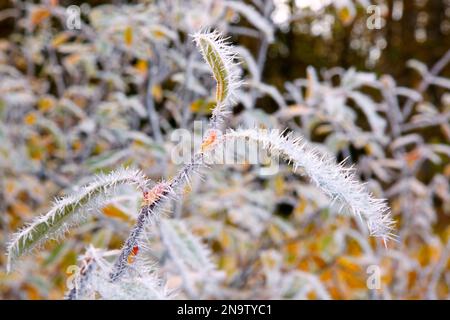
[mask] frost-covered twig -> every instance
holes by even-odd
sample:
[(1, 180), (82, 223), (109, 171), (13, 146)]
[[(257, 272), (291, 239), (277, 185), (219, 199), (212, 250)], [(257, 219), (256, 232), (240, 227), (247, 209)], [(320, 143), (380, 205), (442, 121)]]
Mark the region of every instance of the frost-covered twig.
[(144, 205), (142, 206), (138, 216), (137, 221), (130, 233), (125, 243), (110, 275), (111, 282), (116, 282), (124, 273), (128, 265), (132, 254), (136, 255), (138, 253), (140, 246), (139, 242), (146, 225), (153, 219), (157, 217), (158, 209), (163, 203), (170, 191), (170, 186), (162, 182), (153, 187), (150, 191), (144, 193)]

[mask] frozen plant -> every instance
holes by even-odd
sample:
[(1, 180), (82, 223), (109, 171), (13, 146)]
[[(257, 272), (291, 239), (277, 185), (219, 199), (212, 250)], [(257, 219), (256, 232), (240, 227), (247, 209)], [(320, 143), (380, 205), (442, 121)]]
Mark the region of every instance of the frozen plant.
[(132, 184), (138, 186), (142, 193), (142, 204), (134, 224), (114, 263), (107, 261), (95, 249), (89, 249), (82, 260), (85, 267), (76, 282), (82, 292), (72, 291), (68, 293), (67, 298), (94, 297), (93, 291), (103, 298), (149, 298), (148, 292), (153, 292), (151, 298), (162, 298), (166, 296), (150, 265), (141, 256), (147, 246), (149, 230), (156, 225), (160, 230), (163, 242), (174, 261), (184, 281), (183, 286), (193, 297), (197, 296), (188, 276), (189, 268), (213, 274), (215, 269), (211, 261), (209, 252), (196, 237), (191, 234), (181, 221), (161, 220), (162, 213), (171, 199), (178, 200), (193, 177), (200, 174), (200, 169), (207, 167), (208, 159), (213, 156), (215, 150), (230, 140), (241, 139), (250, 140), (259, 144), (273, 154), (279, 154), (293, 165), (295, 171), (301, 170), (331, 198), (331, 202), (337, 202), (348, 208), (357, 216), (365, 220), (372, 235), (387, 240), (393, 238), (393, 222), (388, 208), (384, 200), (374, 198), (354, 176), (351, 169), (335, 163), (334, 159), (314, 150), (309, 144), (300, 137), (287, 133), (280, 135), (273, 131), (265, 132), (255, 129), (242, 129), (223, 133), (221, 128), (230, 112), (235, 94), (240, 82), (236, 69), (236, 58), (234, 48), (217, 31), (196, 33), (193, 37), (216, 82), (216, 100), (209, 127), (199, 148), (189, 163), (185, 164), (172, 179), (159, 182), (149, 188), (150, 183), (138, 170), (122, 169), (100, 177), (79, 191), (56, 202), (53, 208), (46, 214), (37, 218), (27, 226), (13, 236), (8, 247), (9, 267), (21, 256), (44, 243), (48, 239), (58, 238), (90, 213), (101, 207), (99, 201), (106, 200), (119, 184)]

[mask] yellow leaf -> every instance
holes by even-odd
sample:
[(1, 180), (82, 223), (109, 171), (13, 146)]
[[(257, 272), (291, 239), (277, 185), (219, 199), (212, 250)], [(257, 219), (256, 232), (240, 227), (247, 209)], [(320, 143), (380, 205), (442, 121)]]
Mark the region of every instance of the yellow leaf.
[(352, 16), (350, 9), (346, 6), (342, 8), (338, 11), (338, 16), (340, 20), (345, 24), (343, 25), (348, 25), (353, 19), (353, 14)]
[(300, 243), (298, 242), (291, 242), (286, 245), (287, 259), (291, 263), (296, 261), (300, 253), (300, 248), (301, 250)]
[(441, 255), (441, 248), (437, 246), (425, 244), (419, 249), (418, 254), (418, 260), (421, 265), (424, 266), (428, 265), (432, 263), (436, 263)]
[(45, 112), (51, 109), (54, 105), (54, 101), (52, 98), (48, 97), (42, 97), (38, 102), (38, 109), (43, 112)]
[(305, 99), (308, 101), (309, 100), (313, 97), (314, 93), (314, 80), (313, 73), (308, 70), (307, 71), (307, 83), (305, 95)]
[(154, 37), (158, 39), (161, 39), (165, 37), (166, 35), (163, 31), (159, 30), (155, 30), (152, 32)]
[(354, 257), (359, 256), (363, 254), (363, 252), (357, 241), (353, 241), (349, 241), (349, 242), (347, 246), (348, 250), (347, 248), (349, 254)]
[(183, 188), (183, 194), (187, 194), (191, 192), (192, 190), (192, 186), (188, 184)]
[(317, 135), (324, 135), (329, 133), (333, 131), (334, 130), (332, 126), (328, 124), (323, 124), (316, 127), (315, 132)]
[(268, 231), (270, 238), (275, 242), (279, 243), (283, 241), (285, 235), (284, 234), (276, 225), (272, 224), (270, 224), (267, 231)]
[(225, 271), (227, 275), (227, 276), (231, 276), (236, 271), (237, 267), (237, 262), (235, 256), (231, 255), (225, 255), (221, 257), (219, 261), (219, 268)]
[(200, 100), (197, 100), (193, 102), (192, 103), (190, 107), (191, 111), (197, 113), (201, 108), (202, 100), (198, 99)]
[(16, 188), (16, 183), (13, 181), (7, 181), (5, 188), (6, 193), (10, 195), (11, 194), (13, 193)]
[(303, 271), (309, 271), (309, 263), (307, 259), (302, 259), (297, 265), (297, 269)]
[(307, 299), (310, 300), (315, 300), (317, 299), (317, 295), (315, 291), (309, 291), (307, 295)]
[(37, 115), (33, 112), (29, 112), (24, 118), (24, 123), (30, 126), (35, 124), (37, 120)]
[(307, 207), (308, 202), (304, 197), (300, 196), (300, 198), (298, 201), (298, 203), (294, 210), (294, 215), (299, 218), (304, 214)]
[(263, 252), (260, 257), (261, 257), (261, 261), (263, 266), (268, 269), (273, 270), (278, 266), (278, 262), (275, 256), (269, 252)]
[(102, 211), (106, 216), (111, 217), (118, 218), (122, 220), (128, 220), (129, 218), (127, 214), (112, 204), (111, 204), (102, 208)]
[(407, 275), (408, 282), (408, 286), (409, 290), (413, 290), (411, 289), (415, 286), (417, 278), (417, 272), (413, 270), (414, 271), (409, 271)]
[(333, 273), (332, 269), (327, 269), (319, 275), (321, 276), (319, 277), (322, 282), (327, 282), (331, 280), (332, 280)]
[(225, 13), (225, 17), (224, 17), (226, 21), (232, 21), (234, 19), (235, 15), (236, 15), (234, 11), (230, 9), (227, 9)]
[(348, 271), (353, 272), (360, 272), (361, 268), (359, 265), (347, 258), (343, 257), (339, 257), (336, 262), (339, 266)]
[(80, 151), (83, 145), (80, 140), (75, 140), (72, 144), (72, 149), (75, 151)]
[(278, 112), (279, 116), (285, 119), (290, 119), (290, 118), (309, 114), (310, 110), (306, 106), (302, 105), (291, 105), (287, 108), (283, 109)]
[(447, 164), (444, 168), (444, 172), (443, 172), (446, 177), (450, 177), (450, 164)]
[(230, 247), (232, 242), (232, 240), (229, 234), (224, 230), (222, 230), (222, 232), (220, 234), (220, 240), (219, 240), (223, 248), (226, 249)]
[(131, 45), (133, 41), (133, 30), (131, 26), (127, 26), (125, 30), (124, 31), (124, 41), (127, 46), (131, 46)]
[(30, 216), (31, 212), (31, 208), (26, 204), (22, 202), (18, 201), (20, 202), (15, 202), (11, 204), (11, 210), (15, 215), (23, 217), (27, 217)]
[(42, 160), (44, 154), (43, 153), (44, 151), (42, 145), (42, 140), (40, 136), (36, 135), (31, 135), (27, 143), (27, 147), (28, 153), (31, 158), (35, 160)]
[(285, 187), (284, 179), (282, 175), (278, 175), (275, 177), (274, 186), (276, 195), (279, 196), (283, 195)]
[(362, 273), (358, 273), (350, 272), (346, 270), (340, 270), (342, 271), (338, 271), (340, 278), (344, 280), (347, 285), (350, 289), (366, 289), (367, 287), (365, 276), (365, 273), (361, 272)]
[(56, 48), (67, 41), (70, 37), (70, 35), (66, 32), (61, 32), (55, 36), (52, 41), (52, 45), (55, 49)]
[(210, 114), (214, 108), (216, 104), (213, 102), (212, 101), (208, 102), (202, 99), (198, 99), (192, 103), (190, 107), (192, 112), (197, 113), (206, 114)]
[(148, 68), (148, 64), (146, 60), (141, 60), (141, 59), (136, 62), (135, 67), (139, 73), (143, 74), (141, 75), (146, 75)]
[(368, 155), (372, 155), (374, 150), (373, 146), (370, 144), (365, 144), (364, 147), (365, 150)]
[(161, 101), (163, 97), (163, 91), (161, 86), (159, 85), (154, 85), (152, 88), (152, 95), (154, 98), (156, 102), (161, 102)]

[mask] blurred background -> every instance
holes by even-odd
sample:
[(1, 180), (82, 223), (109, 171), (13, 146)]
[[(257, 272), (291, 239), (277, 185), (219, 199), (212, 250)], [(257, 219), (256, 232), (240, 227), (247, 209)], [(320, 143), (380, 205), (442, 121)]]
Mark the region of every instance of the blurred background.
[[(310, 141), (319, 149), (354, 165), (358, 176), (375, 196), (388, 199), (400, 241), (385, 244), (369, 236), (365, 226), (350, 215), (339, 214), (323, 193), (284, 164), (274, 176), (260, 175), (260, 165), (240, 165), (211, 168), (202, 180), (195, 180), (181, 203), (173, 203), (168, 215), (182, 220), (212, 250), (212, 258), (223, 275), (216, 290), (204, 293), (206, 298), (313, 299), (448, 299), (450, 295), (450, 190), (450, 1), (446, 0), (335, 0), (274, 0), (230, 1), (219, 0), (115, 1), (48, 1), (0, 1), (0, 299), (61, 299), (66, 291), (67, 267), (75, 265), (88, 244), (107, 249), (119, 249), (136, 217), (141, 197), (134, 189), (124, 189), (120, 197), (113, 198), (61, 241), (52, 241), (21, 261), (13, 272), (6, 275), (6, 245), (12, 233), (36, 216), (48, 212), (54, 200), (91, 180), (96, 174), (124, 166), (138, 167), (154, 181), (173, 176), (179, 167), (169, 157), (175, 145), (170, 133), (179, 128), (194, 130), (194, 120), (206, 121), (214, 104), (214, 82), (189, 35), (203, 28), (217, 29), (231, 40), (241, 58), (240, 73), (245, 82), (239, 90), (229, 127), (288, 128)], [(150, 253), (169, 286), (176, 284), (178, 276), (165, 257), (157, 231), (149, 239)], [(377, 287), (368, 286), (368, 277), (380, 275)]]

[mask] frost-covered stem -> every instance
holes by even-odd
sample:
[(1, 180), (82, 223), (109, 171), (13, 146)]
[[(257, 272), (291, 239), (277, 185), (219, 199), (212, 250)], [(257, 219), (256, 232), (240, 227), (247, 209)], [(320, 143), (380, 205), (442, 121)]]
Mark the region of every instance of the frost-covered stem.
[(195, 170), (203, 164), (203, 153), (199, 151), (193, 158), (191, 162), (183, 167), (178, 173), (169, 183), (165, 182), (160, 183), (147, 193), (150, 195), (146, 201), (146, 195), (144, 192), (144, 202), (147, 201), (148, 203), (143, 205), (138, 216), (137, 221), (124, 244), (121, 250), (119, 257), (116, 262), (110, 275), (110, 280), (113, 282), (117, 281), (124, 273), (129, 265), (128, 259), (136, 246), (139, 246), (140, 237), (148, 223), (153, 220), (158, 223), (159, 212), (171, 196), (176, 197), (178, 191), (182, 189), (185, 184), (190, 181), (190, 177)]
[(163, 206), (170, 195), (177, 196), (177, 191), (182, 189), (183, 186), (190, 181), (190, 177), (196, 169), (204, 165), (204, 151), (216, 143), (215, 129), (223, 118), (227, 113), (226, 109), (230, 99), (237, 84), (237, 76), (235, 72), (233, 62), (234, 57), (228, 45), (217, 32), (211, 33), (198, 33), (194, 35), (194, 39), (199, 48), (205, 60), (210, 67), (217, 84), (216, 95), (217, 104), (213, 112), (210, 123), (211, 130), (207, 136), (203, 139), (202, 147), (193, 157), (190, 163), (186, 164), (169, 183), (162, 182), (154, 187), (149, 193), (151, 197), (146, 200), (144, 194), (144, 201), (148, 201), (141, 209), (137, 221), (125, 243), (110, 275), (110, 281), (115, 282), (123, 275), (129, 264), (128, 259), (134, 248), (139, 245), (139, 239), (146, 225), (150, 218), (155, 218), (158, 222), (158, 210)]
[(216, 129), (225, 116), (229, 113), (227, 109), (230, 101), (238, 84), (236, 71), (233, 63), (234, 57), (229, 45), (216, 31), (211, 33), (198, 33), (194, 35), (194, 39), (200, 50), (205, 60), (210, 67), (217, 84), (216, 91), (216, 98), (217, 104), (213, 111), (210, 122), (210, 130), (203, 141), (201, 149), (193, 156), (190, 163), (186, 164), (169, 183), (162, 182), (154, 187), (149, 193), (151, 198), (141, 209), (137, 221), (125, 243), (110, 275), (110, 280), (113, 282), (117, 281), (125, 272), (129, 264), (128, 259), (134, 248), (139, 245), (139, 239), (146, 225), (150, 218), (154, 218), (158, 222), (159, 210), (170, 196), (176, 197), (178, 192), (184, 185), (190, 181), (190, 176), (199, 168), (205, 164), (204, 159), (205, 151), (215, 145), (217, 141), (217, 133)]
[(138, 245), (139, 239), (153, 210), (157, 204), (157, 200), (155, 202), (149, 205), (144, 205), (141, 209), (137, 219), (137, 221), (130, 233), (113, 268), (113, 270), (110, 275), (110, 280), (113, 282), (117, 281), (124, 273), (128, 265), (128, 260), (134, 248)]

